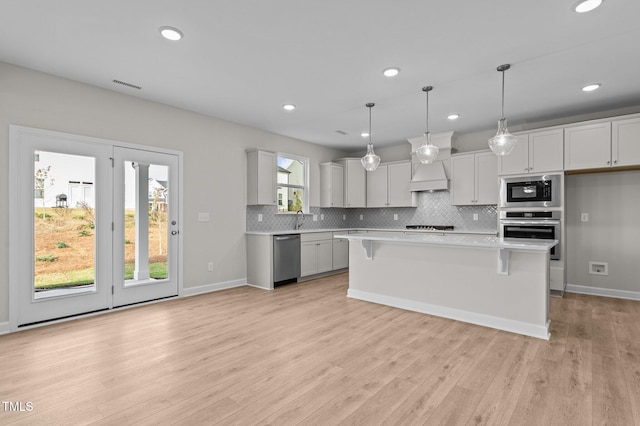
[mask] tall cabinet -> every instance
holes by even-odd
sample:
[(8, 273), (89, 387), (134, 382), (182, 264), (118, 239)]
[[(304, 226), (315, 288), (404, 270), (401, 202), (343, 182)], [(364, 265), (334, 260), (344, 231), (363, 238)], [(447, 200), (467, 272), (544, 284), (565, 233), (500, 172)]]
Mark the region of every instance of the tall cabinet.
[(366, 192), (367, 172), (363, 167), (360, 158), (343, 158), (335, 161), (344, 167), (344, 207), (349, 208), (363, 208), (367, 206), (366, 197)]

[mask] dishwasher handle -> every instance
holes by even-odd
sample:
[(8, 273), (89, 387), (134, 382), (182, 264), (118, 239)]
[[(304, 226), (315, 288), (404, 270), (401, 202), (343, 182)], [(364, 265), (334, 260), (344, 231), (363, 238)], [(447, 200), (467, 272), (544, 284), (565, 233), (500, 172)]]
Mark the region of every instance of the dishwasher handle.
[(284, 241), (288, 240), (299, 239), (300, 237), (300, 235), (296, 235), (298, 234), (294, 235), (286, 235), (274, 236), (274, 239), (277, 241)]

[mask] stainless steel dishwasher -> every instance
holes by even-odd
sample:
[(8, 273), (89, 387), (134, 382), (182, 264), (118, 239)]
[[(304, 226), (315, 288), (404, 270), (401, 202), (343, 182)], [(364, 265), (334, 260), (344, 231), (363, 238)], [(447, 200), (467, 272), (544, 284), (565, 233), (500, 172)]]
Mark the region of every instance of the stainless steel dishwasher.
[(300, 275), (300, 234), (289, 234), (285, 235), (274, 235), (273, 240), (274, 281), (275, 286), (298, 280), (297, 279)]

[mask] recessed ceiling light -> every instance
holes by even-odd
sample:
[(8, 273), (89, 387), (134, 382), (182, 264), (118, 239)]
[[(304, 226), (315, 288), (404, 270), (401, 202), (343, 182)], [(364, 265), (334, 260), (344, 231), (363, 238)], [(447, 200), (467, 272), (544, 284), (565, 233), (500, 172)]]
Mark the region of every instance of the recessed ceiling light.
[(296, 106), (293, 104), (286, 104), (282, 106), (283, 109), (287, 111), (292, 111), (296, 109)]
[(596, 83), (594, 84), (590, 84), (586, 86), (585, 86), (581, 89), (586, 92), (589, 92), (597, 90), (601, 85), (600, 83)]
[(603, 0), (583, 0), (585, 1), (581, 1), (574, 6), (574, 11), (578, 13), (583, 13), (591, 11), (595, 9), (601, 5)]
[(394, 77), (398, 75), (400, 70), (398, 69), (400, 68), (393, 67), (392, 68), (388, 68), (383, 71), (383, 74), (387, 77)]
[(167, 26), (164, 26), (159, 29), (162, 36), (167, 39), (172, 41), (176, 41), (180, 40), (183, 36), (182, 32), (176, 28)]
[(361, 135), (361, 137), (365, 138), (370, 136), (371, 135), (367, 132), (362, 132)]
[(461, 116), (458, 114), (453, 113), (455, 114), (451, 114), (446, 117), (450, 120), (455, 120), (459, 118)]

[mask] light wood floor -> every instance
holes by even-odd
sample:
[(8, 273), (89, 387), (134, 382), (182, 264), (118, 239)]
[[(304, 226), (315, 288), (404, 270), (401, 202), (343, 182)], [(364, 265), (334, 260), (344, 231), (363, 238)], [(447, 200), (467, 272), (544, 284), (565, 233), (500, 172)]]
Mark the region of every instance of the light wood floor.
[(0, 405), (0, 424), (71, 424), (148, 425), (271, 424), (276, 425), (395, 424), (622, 425), (640, 424), (640, 302), (568, 294), (562, 299), (551, 299), (552, 339), (545, 341), (346, 298), (347, 274), (286, 286), (270, 292), (247, 287), (176, 300), (0, 336), (0, 400), (34, 404), (31, 412), (6, 412)]

